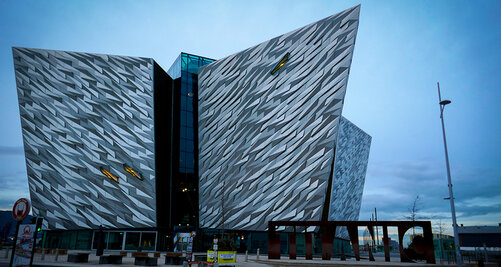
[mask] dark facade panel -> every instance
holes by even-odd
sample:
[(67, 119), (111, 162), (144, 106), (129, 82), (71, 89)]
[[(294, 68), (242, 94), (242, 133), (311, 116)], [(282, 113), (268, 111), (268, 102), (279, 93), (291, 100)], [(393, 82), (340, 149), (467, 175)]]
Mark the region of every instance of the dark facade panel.
[(157, 225), (160, 227), (171, 227), (171, 222), (172, 196), (171, 187), (173, 149), (172, 145), (173, 119), (173, 81), (169, 75), (154, 61), (154, 115), (155, 137), (155, 151), (156, 195), (156, 201)]

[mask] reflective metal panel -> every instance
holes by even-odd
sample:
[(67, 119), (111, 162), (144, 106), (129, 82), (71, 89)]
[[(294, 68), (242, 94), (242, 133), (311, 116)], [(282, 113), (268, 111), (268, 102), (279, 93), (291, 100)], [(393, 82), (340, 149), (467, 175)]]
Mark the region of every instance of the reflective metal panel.
[[(13, 53), (28, 177), (34, 216), (43, 216), (47, 229), (97, 228), (101, 225), (106, 228), (147, 227), (156, 226), (155, 202), (155, 174), (153, 114), (153, 59), (24, 48), (13, 48)], [(123, 164), (130, 164), (133, 169), (140, 171), (144, 180), (137, 179), (124, 171)]]
[[(212, 63), (199, 69), (199, 171), (200, 227), (237, 229), (248, 230), (265, 230), (269, 220), (320, 220), (333, 160), (334, 150), (358, 25), (360, 7), (357, 6)], [(270, 73), (286, 53), (290, 53), (290, 58), (274, 76)]]

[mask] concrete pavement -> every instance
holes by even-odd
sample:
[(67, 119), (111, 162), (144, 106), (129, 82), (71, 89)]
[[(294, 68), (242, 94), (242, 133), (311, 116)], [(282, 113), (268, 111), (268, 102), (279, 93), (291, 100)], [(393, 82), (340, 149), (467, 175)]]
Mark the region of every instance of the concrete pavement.
[[(248, 255), (248, 261), (245, 261), (245, 255), (238, 253), (236, 267), (250, 267), (293, 266), (301, 267), (308, 266), (320, 266), (325, 267), (336, 266), (347, 266), (351, 267), (368, 266), (399, 266), (428, 267), (432, 266), (441, 267), (445, 267), (456, 266), (452, 264), (440, 264), (432, 265), (424, 263), (404, 263), (400, 262), (399, 258), (391, 258), (391, 262), (384, 262), (384, 258), (376, 257), (376, 262), (371, 262), (367, 260), (356, 261), (353, 259), (348, 259), (345, 261), (341, 261), (338, 259), (333, 259), (328, 261), (315, 258), (312, 260), (305, 260), (304, 257), (300, 257), (296, 260), (289, 260), (288, 257), (283, 257), (279, 260), (269, 260), (266, 255), (261, 255), (258, 260), (256, 255)], [(122, 265), (103, 264), (99, 264), (99, 257), (95, 256), (95, 253), (89, 255), (89, 263), (67, 263), (67, 255), (61, 255), (57, 257), (53, 254), (46, 254), (44, 260), (41, 259), (42, 255), (37, 253), (34, 259), (34, 266), (49, 266), (60, 267), (64, 266), (69, 267), (109, 266), (120, 266), (129, 267), (134, 266), (134, 258), (130, 257), (124, 257), (122, 261)], [(0, 250), (0, 267), (7, 267), (10, 259), (10, 252), (7, 258), (5, 256), (5, 250)], [(158, 258), (158, 266), (181, 266), (179, 265), (164, 265), (164, 257)], [(472, 267), (476, 264), (464, 264), (465, 267), (471, 266)], [(497, 266), (496, 264), (492, 265), (487, 264), (484, 266)]]

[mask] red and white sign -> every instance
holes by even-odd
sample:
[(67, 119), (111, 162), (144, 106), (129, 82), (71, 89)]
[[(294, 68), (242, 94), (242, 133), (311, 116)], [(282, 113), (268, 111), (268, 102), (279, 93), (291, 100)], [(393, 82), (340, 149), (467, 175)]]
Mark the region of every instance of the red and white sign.
[(30, 210), (30, 202), (26, 198), (22, 198), (18, 200), (17, 200), (14, 205), (13, 207), (12, 214), (14, 219), (18, 221), (22, 221), (28, 214)]
[(21, 224), (18, 231), (17, 235), (17, 239), (15, 252), (13, 262), (13, 267), (29, 267), (30, 265), (31, 258), (33, 251), (34, 236), (36, 224)]

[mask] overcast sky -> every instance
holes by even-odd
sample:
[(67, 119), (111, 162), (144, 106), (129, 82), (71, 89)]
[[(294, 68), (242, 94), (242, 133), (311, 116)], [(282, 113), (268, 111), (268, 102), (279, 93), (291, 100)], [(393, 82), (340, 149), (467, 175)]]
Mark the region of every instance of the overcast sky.
[[(445, 111), (446, 126), (458, 219), (458, 223), (468, 225), (496, 225), (501, 222), (501, 51), (501, 1), (458, 1), (374, 1), (362, 2), (360, 21), (343, 113), (349, 119), (373, 137), (360, 218), (368, 220), (376, 206), (380, 220), (404, 219), (416, 196), (420, 196), (420, 216), (445, 220), (450, 225), (450, 205), (444, 198), (448, 193), (436, 82), (440, 81), (443, 97), (453, 100)], [(151, 57), (167, 70), (181, 51), (219, 59), (361, 3), (356, 1), (85, 1), (0, 1), (0, 114), (1, 123), (0, 140), (0, 209), (10, 209), (15, 200), (29, 195), (11, 50), (12, 46)]]

